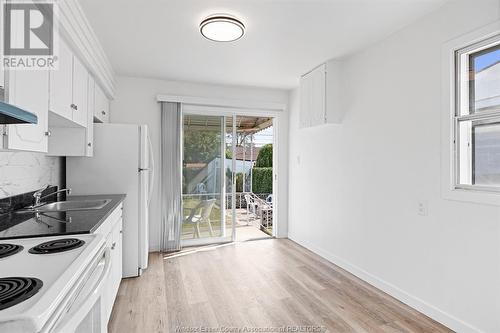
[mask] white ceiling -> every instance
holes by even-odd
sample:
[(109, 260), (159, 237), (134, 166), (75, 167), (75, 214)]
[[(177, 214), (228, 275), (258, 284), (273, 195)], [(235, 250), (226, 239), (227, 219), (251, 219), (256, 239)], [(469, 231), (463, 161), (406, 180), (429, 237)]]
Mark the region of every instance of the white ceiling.
[[(300, 75), (328, 59), (347, 55), (387, 36), (442, 5), (445, 0), (227, 0), (79, 0), (82, 5), (117, 74), (188, 81), (281, 88), (290, 88), (296, 86)], [(201, 20), (212, 13), (228, 13), (240, 17), (247, 27), (247, 34), (238, 41), (231, 43), (217, 43), (206, 40), (200, 34), (198, 28)]]

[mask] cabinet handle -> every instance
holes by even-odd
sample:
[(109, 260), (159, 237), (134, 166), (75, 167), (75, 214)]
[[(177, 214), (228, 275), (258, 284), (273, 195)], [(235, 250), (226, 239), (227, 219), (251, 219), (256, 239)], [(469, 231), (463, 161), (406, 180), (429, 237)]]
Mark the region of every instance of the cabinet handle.
[(50, 137), (51, 135), (51, 131), (46, 131), (44, 134), (45, 136)]
[(92, 145), (93, 144), (89, 142), (88, 145), (88, 147), (91, 147)]
[(120, 234), (123, 234), (123, 232), (124, 231), (120, 230)]
[(74, 110), (76, 110), (76, 105), (72, 103), (71, 105), (70, 103), (70, 108)]
[(116, 246), (116, 242), (113, 242), (111, 248), (111, 250), (114, 250)]
[(106, 112), (105, 111), (101, 111), (102, 115), (106, 115)]

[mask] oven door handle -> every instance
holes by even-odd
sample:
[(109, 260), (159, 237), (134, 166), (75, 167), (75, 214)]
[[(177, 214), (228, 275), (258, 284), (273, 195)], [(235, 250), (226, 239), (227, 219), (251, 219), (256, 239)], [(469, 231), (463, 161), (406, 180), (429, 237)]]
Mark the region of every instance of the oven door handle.
[(102, 294), (102, 290), (105, 283), (107, 282), (111, 268), (111, 250), (106, 246), (103, 257), (100, 261), (97, 266), (104, 265), (104, 267), (97, 281), (92, 284), (94, 286), (91, 291), (86, 293), (86, 298), (82, 300), (79, 300), (80, 295), (85, 293), (85, 289), (92, 286), (84, 286), (82, 290), (79, 291), (79, 294), (68, 308), (67, 312), (62, 314), (58, 321), (55, 323), (53, 332), (58, 333), (71, 332), (75, 331), (78, 326), (92, 309), (95, 304), (99, 299)]

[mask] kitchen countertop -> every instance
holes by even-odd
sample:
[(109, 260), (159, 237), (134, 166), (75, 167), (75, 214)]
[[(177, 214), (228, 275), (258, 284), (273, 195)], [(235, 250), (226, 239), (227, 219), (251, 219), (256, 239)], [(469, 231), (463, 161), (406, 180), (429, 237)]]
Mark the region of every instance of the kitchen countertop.
[[(38, 237), (64, 235), (77, 234), (86, 234), (93, 233), (106, 219), (125, 198), (126, 194), (115, 194), (111, 195), (90, 195), (68, 196), (66, 201), (110, 199), (112, 200), (103, 208), (96, 210), (87, 210), (44, 213), (38, 222), (34, 213), (10, 213), (0, 217), (0, 240), (20, 238)], [(61, 222), (60, 220), (66, 221), (71, 219), (71, 222)]]

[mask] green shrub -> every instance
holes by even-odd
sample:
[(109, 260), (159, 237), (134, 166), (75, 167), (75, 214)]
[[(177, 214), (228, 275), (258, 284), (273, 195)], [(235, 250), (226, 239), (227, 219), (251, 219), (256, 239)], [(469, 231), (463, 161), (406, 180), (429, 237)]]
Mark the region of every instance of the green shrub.
[(256, 160), (255, 167), (261, 168), (272, 167), (273, 165), (273, 146), (272, 144), (268, 144), (263, 146), (260, 150)]
[(273, 167), (254, 167), (252, 173), (253, 171), (252, 182), (252, 192), (257, 194), (268, 193), (273, 193)]
[(243, 173), (237, 173), (236, 176), (236, 192), (243, 192)]

